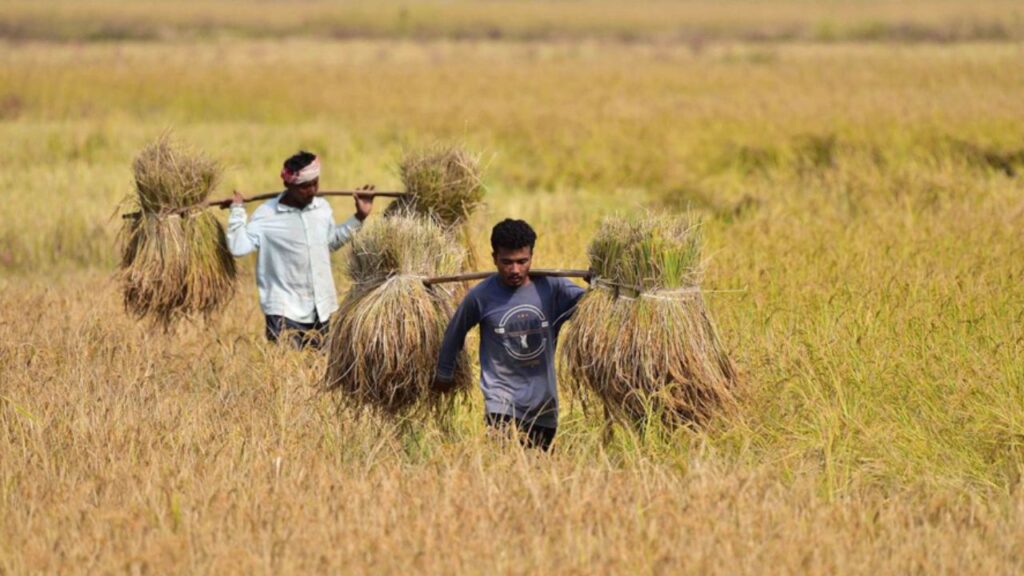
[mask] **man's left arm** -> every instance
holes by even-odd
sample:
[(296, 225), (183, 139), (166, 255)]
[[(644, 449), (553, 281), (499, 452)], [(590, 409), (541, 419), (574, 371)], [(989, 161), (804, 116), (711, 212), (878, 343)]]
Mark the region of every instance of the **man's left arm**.
[(362, 226), (362, 221), (353, 216), (341, 223), (336, 225), (332, 214), (330, 221), (328, 244), (330, 251), (336, 251), (349, 241)]
[[(357, 193), (354, 198), (356, 213), (341, 224), (335, 225), (332, 212), (328, 212), (330, 221), (328, 244), (331, 251), (336, 251), (349, 241), (352, 237), (362, 226), (363, 222), (369, 215), (372, 210), (373, 196), (362, 196)], [(358, 190), (371, 192), (376, 188), (372, 185), (365, 185)]]
[(580, 300), (584, 295), (586, 291), (574, 283), (567, 279), (561, 278), (555, 284), (554, 290), (555, 302), (555, 325), (559, 326), (566, 321), (571, 318)]

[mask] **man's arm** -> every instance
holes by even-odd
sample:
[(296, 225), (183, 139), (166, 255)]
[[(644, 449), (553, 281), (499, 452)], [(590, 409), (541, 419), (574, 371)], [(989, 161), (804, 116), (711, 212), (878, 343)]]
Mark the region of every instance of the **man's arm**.
[(448, 324), (442, 343), (435, 375), (435, 381), (439, 390), (446, 391), (448, 386), (453, 382), (458, 356), (464, 346), (466, 336), (469, 330), (478, 324), (480, 320), (480, 309), (478, 301), (473, 295), (467, 295), (459, 306)]
[(235, 191), (233, 201), (231, 206), (226, 237), (229, 250), (233, 256), (240, 257), (255, 251), (259, 246), (258, 223), (247, 223), (247, 218), (241, 194)]
[[(334, 225), (333, 214), (330, 217), (330, 224), (328, 242), (330, 251), (336, 251), (349, 241), (352, 237), (361, 227), (363, 222), (368, 216), (372, 210), (373, 196), (361, 196), (357, 194), (354, 197), (356, 211), (354, 215), (339, 225)], [(376, 188), (372, 185), (365, 185), (358, 190), (372, 191)]]
[(340, 224), (335, 225), (332, 215), (329, 228), (328, 245), (330, 250), (335, 251), (339, 249), (350, 240), (354, 235), (362, 226), (362, 222), (353, 216)]
[(569, 280), (564, 278), (557, 281), (553, 291), (555, 298), (555, 321), (553, 325), (557, 330), (563, 323), (571, 318), (580, 300), (585, 295), (585, 290)]

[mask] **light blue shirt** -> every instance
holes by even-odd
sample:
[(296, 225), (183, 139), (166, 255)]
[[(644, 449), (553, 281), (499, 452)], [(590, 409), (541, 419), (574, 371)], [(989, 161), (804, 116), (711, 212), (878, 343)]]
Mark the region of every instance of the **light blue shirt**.
[(238, 258), (257, 250), (256, 277), (261, 308), (265, 315), (279, 315), (296, 322), (311, 323), (315, 320), (326, 321), (339, 305), (331, 270), (330, 253), (344, 245), (362, 225), (354, 216), (336, 226), (330, 204), (319, 196), (303, 209), (294, 208), (280, 203), (280, 195), (257, 208), (248, 222), (244, 206), (232, 206), (228, 222), (227, 241), (230, 252)]

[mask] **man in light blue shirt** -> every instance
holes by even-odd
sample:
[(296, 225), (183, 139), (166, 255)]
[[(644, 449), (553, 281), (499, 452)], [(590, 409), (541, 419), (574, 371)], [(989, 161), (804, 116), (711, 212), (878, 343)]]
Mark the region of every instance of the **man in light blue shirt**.
[[(256, 276), (261, 308), (266, 318), (266, 337), (276, 343), (285, 329), (289, 331), (292, 344), (300, 348), (307, 346), (318, 348), (322, 345), (329, 317), (339, 307), (331, 269), (330, 253), (348, 242), (372, 210), (373, 196), (355, 196), (355, 214), (339, 225), (335, 224), (331, 206), (324, 198), (315, 196), (319, 189), (320, 161), (314, 154), (302, 151), (288, 159), (281, 173), (286, 189), (281, 195), (262, 204), (248, 221), (241, 194), (235, 192), (228, 223), (227, 240), (229, 249), (234, 256), (239, 257), (258, 250)], [(362, 190), (373, 191), (372, 185)]]

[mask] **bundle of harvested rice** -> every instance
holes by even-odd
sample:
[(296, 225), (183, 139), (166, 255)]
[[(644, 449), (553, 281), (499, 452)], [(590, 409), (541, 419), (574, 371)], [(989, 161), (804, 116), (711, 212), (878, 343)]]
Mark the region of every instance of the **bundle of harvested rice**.
[[(450, 405), (451, 395), (440, 397), (430, 390), (444, 332), (454, 309), (453, 297), (441, 287), (426, 287), (424, 277), (449, 274), (459, 271), (464, 255), (459, 246), (438, 223), (409, 213), (395, 213), (373, 223), (352, 239), (348, 269), (353, 285), (331, 320), (328, 348), (329, 354), (325, 383), (327, 389), (339, 389), (349, 402), (373, 407), (389, 415), (406, 414), (421, 408), (434, 409)], [(464, 392), (473, 385), (466, 354), (458, 362), (455, 391)]]
[(583, 297), (563, 337), (562, 354), (572, 383), (596, 393), (612, 416), (632, 425), (642, 425), (654, 415), (673, 425), (689, 422), (701, 424), (717, 409), (733, 405), (736, 380), (735, 369), (722, 347), (699, 287), (702, 273), (699, 225), (685, 216), (647, 215), (633, 220), (614, 218), (604, 221), (588, 250), (593, 276), (590, 291)]
[(407, 154), (399, 164), (399, 173), (408, 195), (392, 204), (388, 213), (413, 211), (419, 214), (434, 218), (448, 228), (463, 225), (482, 201), (484, 191), (479, 157), (457, 146), (435, 146)]
[(439, 222), (444, 228), (457, 237), (465, 250), (464, 269), (474, 269), (479, 259), (472, 245), (467, 223), (472, 214), (481, 205), (484, 192), (481, 167), (479, 157), (455, 145), (436, 145), (431, 147), (407, 153), (399, 164), (399, 173), (408, 194), (390, 205), (385, 213), (386, 217), (392, 214), (414, 212)]
[(233, 296), (236, 273), (235, 263), (227, 248), (224, 228), (213, 215), (193, 208), (204, 201), (220, 180), (221, 169), (217, 162), (181, 146), (165, 135), (143, 149), (133, 164), (136, 194), (127, 203), (138, 210), (125, 219), (121, 233), (121, 252), (120, 277), (126, 309), (139, 318), (147, 317), (166, 327), (182, 316), (197, 313), (209, 316)]

